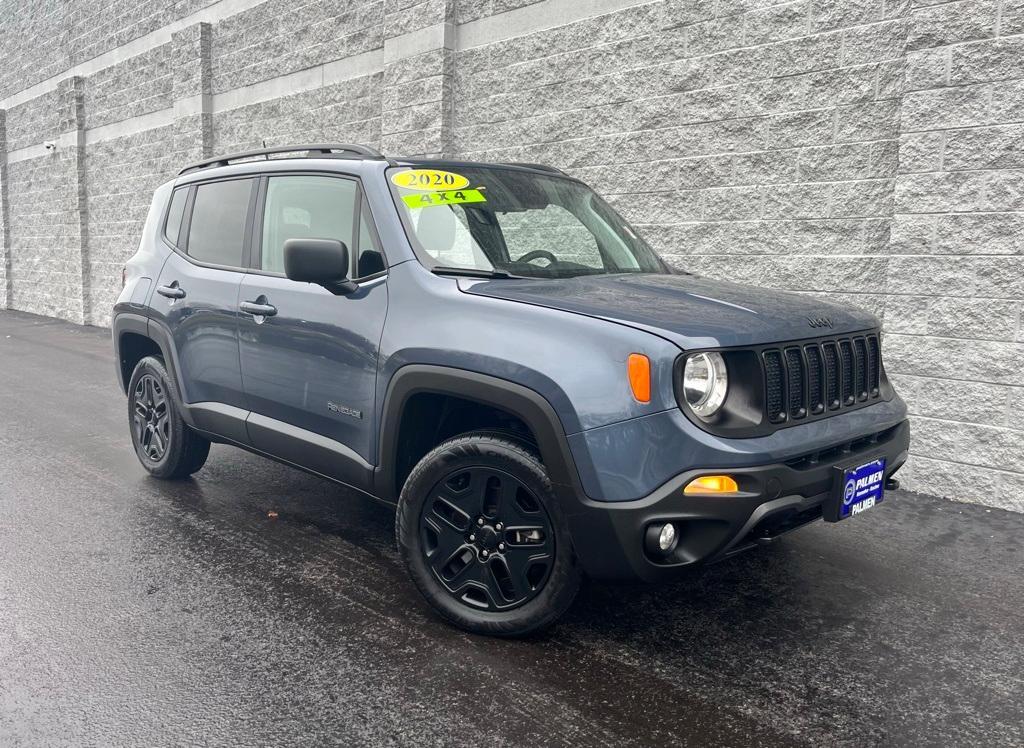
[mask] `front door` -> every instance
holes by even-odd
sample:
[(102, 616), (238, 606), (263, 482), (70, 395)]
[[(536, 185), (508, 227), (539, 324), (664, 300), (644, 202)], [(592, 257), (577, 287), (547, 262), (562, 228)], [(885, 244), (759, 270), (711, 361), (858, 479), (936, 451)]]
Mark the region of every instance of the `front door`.
[[(374, 412), (379, 345), (387, 308), (386, 275), (378, 241), (357, 180), (335, 176), (305, 174), (264, 177), (253, 243), (253, 271), (242, 280), (239, 300), (274, 310), (268, 315), (243, 314), (240, 321), (240, 351), (243, 385), (251, 411), (247, 430), (254, 447), (360, 488), (370, 488), (375, 441)], [(350, 277), (361, 281), (357, 292), (339, 297), (319, 286), (289, 280), (284, 276), (283, 244), (289, 238), (339, 239), (350, 249)]]

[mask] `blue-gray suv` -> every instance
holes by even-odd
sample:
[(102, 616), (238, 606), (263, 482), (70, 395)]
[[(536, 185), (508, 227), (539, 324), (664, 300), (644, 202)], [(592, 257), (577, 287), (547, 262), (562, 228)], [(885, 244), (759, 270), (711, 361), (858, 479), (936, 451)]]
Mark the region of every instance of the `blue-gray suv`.
[(138, 252), (128, 261), (113, 320), (113, 341), (134, 447), (145, 469), (158, 478), (185, 478), (203, 467), (211, 442), (231, 444), (320, 475), (397, 507), (396, 544), (415, 584), (437, 612), (461, 628), (494, 635), (521, 635), (551, 623), (570, 606), (584, 574), (600, 579), (668, 580), (692, 565), (724, 559), (815, 520), (843, 521), (880, 503), (908, 454), (906, 406), (894, 392), (882, 366), (880, 321), (865, 312), (812, 297), (736, 285), (675, 271), (592, 189), (556, 169), (539, 165), (388, 158), (363, 145), (291, 145), (215, 158), (192, 165), (155, 191)]

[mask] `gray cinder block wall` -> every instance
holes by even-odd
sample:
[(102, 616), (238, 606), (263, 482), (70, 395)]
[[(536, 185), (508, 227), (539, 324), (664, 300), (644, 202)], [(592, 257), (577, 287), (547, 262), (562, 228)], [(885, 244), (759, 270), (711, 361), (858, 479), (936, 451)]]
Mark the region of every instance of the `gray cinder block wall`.
[(181, 0), (124, 5), (114, 17), (100, 1), (0, 0), (0, 305), (92, 324), (107, 325), (122, 262), (134, 251), (152, 188), (203, 155), (289, 141), (362, 141), (396, 153), (550, 162), (593, 183), (676, 265), (704, 274), (833, 298), (867, 307), (884, 318), (887, 367), (911, 407), (915, 438), (905, 483), (917, 490), (1024, 511), (1024, 4), (1016, 0), (448, 0), (320, 0), (301, 5), (275, 0)]

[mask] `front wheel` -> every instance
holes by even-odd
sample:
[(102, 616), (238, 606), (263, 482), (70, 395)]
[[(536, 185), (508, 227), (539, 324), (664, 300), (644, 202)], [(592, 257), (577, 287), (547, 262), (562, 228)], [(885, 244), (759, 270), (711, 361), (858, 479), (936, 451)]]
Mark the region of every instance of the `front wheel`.
[(434, 609), (452, 623), (471, 632), (500, 636), (521, 636), (550, 625), (569, 608), (579, 588), (580, 574), (565, 521), (542, 463), (527, 449), (501, 435), (474, 434), (447, 440), (425, 456), (410, 473), (400, 496), (396, 530), (399, 550), (414, 583)]
[(198, 471), (206, 461), (210, 447), (210, 442), (185, 424), (177, 410), (168, 374), (161, 359), (150, 356), (142, 359), (135, 368), (129, 383), (129, 423), (134, 448), (143, 467), (155, 477), (167, 479), (184, 478)]

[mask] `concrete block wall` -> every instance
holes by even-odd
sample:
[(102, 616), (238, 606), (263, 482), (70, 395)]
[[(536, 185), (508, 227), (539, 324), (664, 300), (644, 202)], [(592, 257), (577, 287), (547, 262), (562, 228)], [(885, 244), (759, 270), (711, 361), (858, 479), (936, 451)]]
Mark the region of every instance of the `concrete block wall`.
[(65, 30), (65, 0), (6, 0), (0, 8), (0, 41), (3, 50), (0, 54), (4, 64), (0, 66), (0, 97), (6, 97), (38, 82), (66, 71), (71, 65), (70, 48)]
[(381, 92), (382, 74), (378, 73), (347, 81), (240, 107), (217, 114), (213, 152), (229, 152), (257, 148), (265, 141), (268, 146), (300, 142), (350, 142), (376, 144), (380, 142)]
[(10, 255), (8, 243), (9, 233), (8, 203), (7, 196), (9, 191), (7, 183), (8, 178), (6, 136), (6, 112), (0, 112), (0, 309), (8, 308), (10, 269), (9, 265)]
[(818, 295), (867, 307), (884, 318), (886, 364), (913, 413), (914, 455), (904, 474), (910, 488), (1024, 511), (1024, 156), (1024, 5), (1017, 0), (345, 0), (177, 0), (142, 4), (0, 0), (0, 305), (107, 325), (122, 262), (134, 251), (151, 190), (187, 162), (216, 153), (295, 141), (356, 141), (399, 154), (550, 162), (588, 181), (609, 198), (674, 265), (703, 274)]
[(18, 122), (19, 115), (40, 127), (36, 134), (62, 141), (62, 147), (37, 158), (8, 164), (4, 186), (7, 209), (8, 307), (34, 310), (80, 323), (85, 323), (83, 257), (85, 238), (81, 209), (84, 198), (82, 186), (83, 80), (76, 76), (61, 81), (53, 93), (45, 98), (43, 111), (33, 111), (28, 107), (13, 111), (15, 127), (8, 129), (8, 140), (16, 146), (31, 136), (24, 124)]
[[(116, 298), (121, 289), (121, 271), (126, 253), (133, 253), (138, 244), (153, 192), (178, 165), (174, 152), (166, 149), (166, 145), (173, 140), (172, 126), (164, 126), (96, 143), (88, 148), (84, 168), (88, 208), (84, 212), (87, 218), (88, 251), (84, 269), (88, 282), (85, 308), (89, 310), (89, 324), (110, 325), (111, 300)], [(135, 244), (129, 244), (131, 237), (135, 237)]]
[(111, 50), (122, 49), (132, 42), (162, 29), (208, 6), (214, 4), (215, 0), (151, 0), (147, 3), (136, 0), (74, 0), (74, 2), (63, 2), (64, 10), (61, 27), (70, 64), (75, 65), (92, 59)]
[(270, 0), (227, 18), (213, 26), (213, 92), (221, 93), (317, 66), (326, 61), (344, 59), (379, 48), (383, 45), (384, 2), (380, 0), (353, 0), (347, 3), (331, 0), (297, 3), (287, 0)]
[(127, 0), (5, 0), (0, 7), (0, 53), (5, 63), (0, 68), (0, 98), (12, 95), (53, 78), (65, 75), (69, 69), (115, 50), (121, 50), (131, 56), (131, 45), (147, 35), (155, 33), (213, 4), (217, 0), (157, 0), (150, 2)]
[(175, 70), (172, 45), (168, 43), (101, 70), (86, 78), (84, 93), (85, 97), (86, 128), (96, 128), (165, 109), (171, 104)]
[(542, 0), (458, 0), (455, 9), (455, 19), (457, 23), (461, 24), (487, 17), (500, 14), (538, 3)]
[(212, 28), (210, 23), (198, 22), (187, 26), (171, 35), (173, 70), (170, 105), (173, 116), (173, 151), (177, 162), (181, 164), (193, 162), (212, 155), (213, 142), (212, 103)]
[(886, 352), (913, 412), (917, 456), (910, 467), (911, 483), (918, 486), (940, 481), (975, 500), (1024, 508), (1024, 169), (1024, 4), (1011, 0), (959, 0), (942, 4), (915, 3), (908, 16), (907, 67), (900, 128), (899, 166), (894, 193), (894, 220), (890, 252), (902, 271), (889, 286), (891, 297)]
[(7, 152), (16, 151), (58, 138), (61, 134), (59, 117), (61, 110), (57, 87), (27, 102), (18, 104), (8, 109), (6, 114), (7, 126)]

